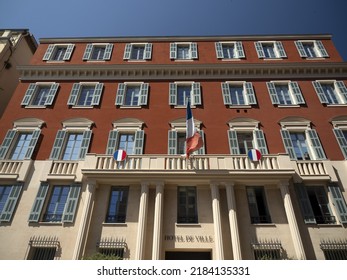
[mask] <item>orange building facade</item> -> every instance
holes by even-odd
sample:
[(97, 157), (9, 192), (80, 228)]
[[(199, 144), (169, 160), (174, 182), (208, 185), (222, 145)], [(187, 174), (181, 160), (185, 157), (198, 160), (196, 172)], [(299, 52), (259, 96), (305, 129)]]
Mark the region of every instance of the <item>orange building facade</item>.
[[(0, 122), (0, 235), (3, 241), (0, 250), (0, 259), (81, 259), (97, 253), (111, 254), (124, 259), (347, 259), (346, 225), (347, 221), (346, 189), (347, 127), (347, 68), (334, 46), (330, 35), (274, 35), (269, 36), (77, 38), (42, 39), (29, 65), (19, 66), (20, 82)], [(190, 98), (196, 128), (205, 144), (189, 158), (185, 158), (186, 102)], [(127, 151), (125, 161), (117, 161), (113, 154), (119, 150)], [(251, 158), (249, 150), (259, 150), (261, 159)]]

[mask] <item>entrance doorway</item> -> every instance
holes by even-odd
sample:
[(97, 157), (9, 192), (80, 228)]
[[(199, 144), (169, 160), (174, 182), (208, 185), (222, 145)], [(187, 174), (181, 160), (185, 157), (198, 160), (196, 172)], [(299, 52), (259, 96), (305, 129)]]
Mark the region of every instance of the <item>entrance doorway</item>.
[(169, 251), (165, 252), (165, 259), (168, 260), (211, 260), (211, 252), (209, 251), (197, 251), (193, 252), (185, 251)]

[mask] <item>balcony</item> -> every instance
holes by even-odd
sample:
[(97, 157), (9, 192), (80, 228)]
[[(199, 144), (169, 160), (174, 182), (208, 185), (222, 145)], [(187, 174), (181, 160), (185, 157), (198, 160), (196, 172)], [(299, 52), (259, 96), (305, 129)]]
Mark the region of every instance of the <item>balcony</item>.
[(14, 179), (18, 181), (25, 181), (26, 178), (28, 174), (32, 164), (32, 160), (0, 160), (0, 178), (3, 179)]
[(331, 177), (334, 174), (331, 162), (329, 161), (296, 161), (296, 170), (299, 176), (303, 179), (331, 179)]
[(119, 162), (115, 161), (111, 155), (91, 154), (87, 154), (82, 171), (83, 175), (99, 177), (116, 176), (120, 174), (131, 177), (138, 175), (142, 178), (146, 176), (159, 175), (165, 175), (166, 177), (171, 175), (190, 176), (193, 174), (204, 176), (209, 176), (218, 174), (228, 176), (232, 174), (239, 176), (246, 176), (258, 174), (265, 175), (284, 175), (288, 178), (294, 174), (294, 169), (287, 155), (269, 155), (263, 156), (262, 160), (258, 162), (253, 162), (245, 155), (196, 155), (187, 160), (184, 156), (176, 155), (128, 155), (125, 161)]
[(76, 182), (78, 182), (82, 181), (81, 165), (82, 167), (83, 165), (83, 161), (76, 161), (56, 160), (49, 160), (45, 161), (45, 169), (43, 173), (43, 177), (41, 177), (41, 181), (46, 181), (50, 179), (63, 179), (72, 180)]

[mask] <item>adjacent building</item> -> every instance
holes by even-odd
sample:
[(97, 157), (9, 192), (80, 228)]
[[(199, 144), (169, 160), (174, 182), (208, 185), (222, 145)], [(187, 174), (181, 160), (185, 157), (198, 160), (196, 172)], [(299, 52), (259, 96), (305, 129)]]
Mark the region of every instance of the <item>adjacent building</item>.
[(29, 32), (27, 29), (0, 29), (0, 119), (7, 105), (19, 82), (19, 73), (16, 68), (18, 65), (27, 65), (35, 52), (37, 47), (37, 43), (34, 37)]
[[(81, 259), (100, 253), (130, 260), (190, 259), (235, 260), (248, 259), (347, 259), (347, 165), (347, 63), (342, 60), (333, 44), (331, 34), (307, 35), (175, 37), (42, 38), (30, 64), (19, 66), (20, 82), (0, 123), (0, 259)], [(196, 129), (204, 140), (204, 145), (189, 158), (185, 158), (186, 106), (190, 99)], [(114, 156), (125, 150), (126, 159)]]

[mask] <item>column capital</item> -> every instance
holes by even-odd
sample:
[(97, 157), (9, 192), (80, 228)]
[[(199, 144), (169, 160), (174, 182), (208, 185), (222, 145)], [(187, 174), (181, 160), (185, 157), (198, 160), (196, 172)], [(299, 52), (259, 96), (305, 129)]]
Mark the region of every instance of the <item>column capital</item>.
[(289, 184), (289, 180), (280, 180), (277, 185), (279, 187), (283, 187), (287, 186), (288, 188)]

